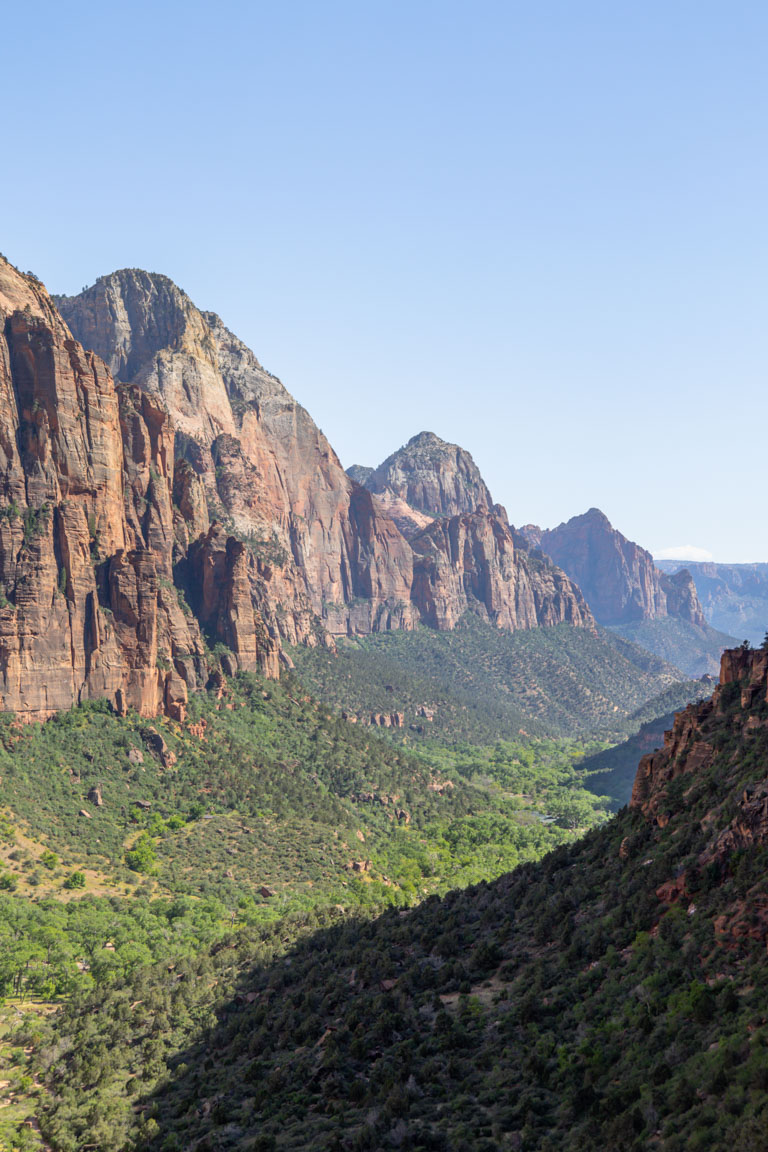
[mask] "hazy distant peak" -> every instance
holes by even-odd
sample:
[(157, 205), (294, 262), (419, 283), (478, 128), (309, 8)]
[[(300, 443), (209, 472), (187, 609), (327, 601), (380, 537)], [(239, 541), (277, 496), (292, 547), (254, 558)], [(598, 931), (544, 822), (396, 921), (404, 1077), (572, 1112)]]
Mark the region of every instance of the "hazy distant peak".
[(365, 486), (368, 479), (372, 474), (374, 470), (372, 467), (355, 464), (346, 469), (347, 475), (354, 481)]
[(431, 446), (451, 448), (455, 448), (459, 446), (450, 444), (430, 431), (424, 430), (413, 436), (407, 443), (406, 448), (417, 447), (424, 447)]

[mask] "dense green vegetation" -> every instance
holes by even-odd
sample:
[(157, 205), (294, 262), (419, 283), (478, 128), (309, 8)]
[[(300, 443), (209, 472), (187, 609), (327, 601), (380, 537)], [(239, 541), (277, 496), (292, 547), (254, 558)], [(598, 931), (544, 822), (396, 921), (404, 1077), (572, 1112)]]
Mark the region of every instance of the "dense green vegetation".
[(75, 991), (55, 1027), (43, 1020), (18, 1030), (17, 1051), (31, 1043), (28, 1074), (43, 1079), (39, 1113), (44, 1135), (55, 1149), (303, 1149), (448, 1149), (452, 1152), (640, 1150), (762, 1152), (768, 1116), (767, 852), (762, 844), (730, 853), (715, 848), (718, 834), (740, 813), (746, 789), (764, 788), (768, 763), (768, 709), (764, 703), (751, 711), (759, 726), (743, 727), (737, 684), (722, 696), (723, 709), (703, 718), (702, 736), (716, 749), (712, 765), (671, 781), (664, 804), (672, 816), (662, 829), (626, 808), (611, 823), (496, 881), (428, 900), (410, 911), (392, 909), (379, 918), (317, 923), (250, 926), (179, 964), (145, 966), (93, 994)]
[[(64, 712), (45, 725), (18, 726), (7, 717), (0, 725), (0, 759), (8, 838), (0, 853), (0, 880), (28, 896), (59, 896), (81, 871), (87, 892), (113, 896), (138, 889), (145, 895), (204, 898), (219, 902), (229, 919), (262, 921), (324, 900), (350, 906), (383, 902), (405, 903), (458, 883), (469, 883), (534, 857), (600, 818), (606, 804), (584, 789), (585, 777), (573, 767), (591, 746), (574, 741), (528, 740), (448, 751), (437, 747), (412, 753), (318, 705), (290, 678), (279, 684), (244, 675), (229, 683), (221, 700), (214, 694), (194, 696), (187, 723), (114, 716), (103, 702)], [(579, 803), (582, 820), (568, 819), (562, 814), (569, 803)], [(467, 824), (474, 828), (472, 847), (464, 843)]]
[(628, 624), (612, 627), (612, 631), (639, 646), (682, 669), (686, 675), (696, 678), (705, 674), (718, 675), (721, 653), (726, 648), (735, 646), (742, 640), (741, 635), (737, 638), (706, 625), (702, 628), (689, 622), (673, 617), (663, 617), (656, 619), (641, 620)]
[[(93, 995), (108, 999), (112, 989), (134, 988), (155, 971), (172, 972), (171, 989), (182, 974), (194, 1004), (182, 1010), (173, 995), (163, 1012), (161, 1046), (150, 1045), (158, 1059), (213, 1020), (211, 981), (192, 989), (192, 975), (216, 970), (224, 962), (230, 976), (246, 958), (251, 964), (255, 948), (268, 959), (319, 925), (351, 916), (369, 917), (391, 905), (403, 910), (429, 895), (494, 877), (571, 840), (607, 814), (608, 801), (586, 789), (587, 777), (578, 765), (599, 742), (519, 738), (486, 746), (421, 745), (417, 753), (391, 743), (367, 727), (350, 724), (312, 699), (290, 676), (278, 684), (247, 675), (228, 682), (220, 697), (217, 693), (194, 696), (184, 725), (165, 719), (117, 718), (102, 701), (59, 714), (45, 725), (18, 725), (10, 716), (0, 717), (0, 1148), (37, 1146), (37, 1136), (23, 1123), (38, 1089), (29, 1072), (30, 1044), (38, 1050), (45, 1036), (60, 1051), (56, 1037), (68, 1004), (73, 1011)], [(99, 1097), (97, 1124), (94, 1113), (61, 1121), (57, 1148), (80, 1147), (87, 1131), (113, 1149), (126, 1116), (114, 1127), (115, 1107)], [(231, 933), (240, 941), (233, 969), (231, 948), (221, 944)], [(102, 1059), (101, 1083), (118, 1056)], [(157, 1063), (141, 1052), (148, 1077)]]
[[(219, 1027), (222, 997), (249, 1004), (251, 970), (286, 972), (284, 954), (308, 939), (330, 958), (332, 940), (365, 940), (371, 919), (392, 907), (395, 925), (409, 923), (418, 902), (500, 876), (571, 842), (607, 817), (624, 784), (610, 776), (593, 778), (608, 738), (677, 698), (682, 689), (668, 668), (620, 640), (563, 629), (544, 640), (526, 633), (510, 648), (509, 639), (468, 619), (453, 640), (435, 633), (380, 638), (300, 664), (298, 675), (325, 685), (328, 704), (317, 704), (294, 675), (276, 683), (245, 675), (226, 683), (222, 692), (195, 695), (186, 723), (115, 716), (103, 701), (84, 705), (41, 725), (18, 725), (11, 716), (0, 717), (0, 1050), (0, 1149), (37, 1147), (41, 1138), (26, 1122), (32, 1108), (39, 1113), (46, 1140), (58, 1152), (150, 1146), (185, 1147), (195, 1134), (170, 1122), (159, 1102), (134, 1110), (172, 1074), (185, 1092), (185, 1050), (206, 1043), (207, 1030)], [(407, 700), (415, 719), (384, 734), (331, 708), (356, 695), (391, 715)], [(307, 1012), (295, 1005), (294, 1020), (308, 1043), (324, 1010), (319, 988)], [(281, 1121), (256, 1136), (241, 1125), (242, 1148), (284, 1144)], [(572, 730), (557, 715), (555, 675), (562, 677), (558, 692), (581, 709)], [(612, 653), (612, 697), (598, 690), (607, 652)], [(586, 690), (577, 685), (578, 661), (587, 660)], [(309, 1129), (298, 1128), (293, 1147), (309, 1146)], [(521, 667), (532, 677), (530, 694), (522, 693)], [(218, 1131), (210, 1147), (228, 1147)], [(434, 688), (442, 660), (449, 671)]]
[[(514, 633), (499, 630), (468, 614), (454, 631), (441, 633), (430, 629), (377, 635), (339, 645), (336, 654), (323, 649), (296, 649), (292, 654), (300, 675), (318, 697), (367, 723), (373, 714), (403, 713), (403, 728), (393, 730), (393, 737), (415, 743), (422, 739), (455, 742), (492, 743), (500, 738), (516, 739), (522, 731), (530, 735), (593, 736), (619, 741), (636, 730), (642, 721), (685, 704), (701, 694), (701, 684), (683, 680), (676, 669), (603, 628), (594, 633), (566, 625)], [(651, 700), (656, 710), (645, 710)]]

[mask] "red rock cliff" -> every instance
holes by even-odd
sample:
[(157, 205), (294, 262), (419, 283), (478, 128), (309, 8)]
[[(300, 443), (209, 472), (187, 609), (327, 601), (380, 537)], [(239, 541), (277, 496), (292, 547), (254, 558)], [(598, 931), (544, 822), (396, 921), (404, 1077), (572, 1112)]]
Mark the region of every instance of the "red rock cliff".
[[(172, 413), (177, 433), (176, 451), (188, 464), (186, 486), (202, 493), (209, 519), (220, 518), (246, 544), (248, 576), (272, 634), (293, 642), (314, 640), (316, 617), (331, 635), (413, 627), (417, 615), (411, 603), (412, 551), (394, 524), (345, 473), (327, 440), (302, 407), (213, 313), (202, 313), (168, 278), (133, 270), (125, 270), (103, 278), (77, 298), (57, 298), (60, 309), (78, 338), (101, 354), (120, 380), (130, 381)], [(199, 498), (199, 513), (185, 523), (190, 545), (206, 530)]]
[(594, 627), (594, 621), (580, 592), (562, 571), (547, 561), (533, 559), (527, 552), (517, 549), (503, 508), (497, 504), (489, 511), (483, 505), (470, 514), (436, 520), (411, 541), (416, 557), (414, 572), (414, 597), (422, 616), (429, 624), (442, 630), (451, 629), (468, 609), (477, 611), (501, 629), (522, 630), (566, 622), (581, 627)]
[[(751, 737), (765, 728), (766, 722), (763, 706), (768, 699), (768, 651), (741, 648), (724, 651), (721, 661), (720, 681), (711, 699), (697, 705), (690, 705), (675, 716), (673, 728), (665, 733), (663, 748), (643, 757), (639, 765), (629, 806), (642, 812), (645, 817), (663, 827), (674, 815), (668, 796), (668, 785), (680, 775), (695, 776), (713, 765), (718, 749), (718, 736), (726, 731), (733, 750), (729, 752), (724, 763), (724, 773), (738, 772), (739, 763)], [(759, 814), (754, 804), (755, 796), (751, 793), (741, 798), (742, 813), (717, 841), (720, 846), (740, 835), (747, 842), (754, 837), (756, 825), (752, 827)], [(768, 840), (768, 806), (760, 835)], [(720, 780), (723, 792), (726, 781)]]
[(594, 508), (547, 532), (530, 524), (521, 530), (532, 546), (540, 548), (578, 584), (598, 622), (607, 625), (624, 624), (639, 620), (671, 616), (704, 627), (705, 620), (692, 577), (685, 569), (671, 577), (656, 568), (651, 554), (616, 531), (602, 512)]
[(369, 470), (363, 481), (367, 488), (378, 495), (393, 495), (417, 511), (432, 516), (452, 516), (474, 512), (479, 505), (492, 506), (493, 500), (477, 466), (469, 453), (458, 445), (447, 443), (433, 433), (425, 431), (418, 434), (374, 470)]
[[(207, 667), (197, 620), (183, 612), (172, 578), (175, 541), (173, 503), (174, 436), (166, 409), (142, 391), (117, 387), (102, 360), (76, 342), (39, 281), (22, 275), (0, 257), (0, 709), (40, 718), (90, 697), (109, 697), (120, 711), (132, 706), (147, 715), (164, 708), (172, 715), (182, 716), (188, 690), (206, 681)], [(269, 645), (242, 665), (276, 673), (277, 653)]]

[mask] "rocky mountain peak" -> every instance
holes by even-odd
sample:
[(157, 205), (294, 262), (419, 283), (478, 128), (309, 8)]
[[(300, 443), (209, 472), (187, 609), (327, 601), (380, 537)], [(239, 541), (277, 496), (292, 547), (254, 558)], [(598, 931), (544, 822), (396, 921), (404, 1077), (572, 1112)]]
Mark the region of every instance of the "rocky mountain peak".
[(530, 543), (550, 556), (581, 588), (598, 622), (607, 625), (627, 624), (636, 621), (670, 616), (704, 627), (705, 619), (692, 578), (688, 572), (678, 574), (679, 578), (671, 578), (657, 569), (650, 553), (615, 530), (605, 514), (595, 507), (550, 530), (544, 531), (530, 524), (520, 531)]
[(123, 381), (132, 381), (147, 358), (166, 348), (180, 349), (193, 316), (193, 308), (186, 294), (166, 276), (137, 269), (122, 269), (102, 277), (76, 297), (56, 296), (54, 300), (60, 312), (80, 341), (100, 355), (116, 379)]
[(453, 516), (474, 511), (481, 504), (488, 508), (493, 506), (494, 501), (470, 453), (457, 445), (446, 442), (430, 431), (422, 431), (410, 439), (407, 444), (391, 455), (366, 478), (365, 485), (373, 492), (379, 494), (389, 492), (419, 511), (431, 516)]
[(367, 480), (374, 471), (373, 467), (360, 465), (353, 465), (346, 469), (347, 475), (355, 482), (365, 486)]
[(482, 505), (470, 513), (436, 519), (410, 542), (416, 558), (414, 566), (414, 597), (424, 621), (441, 630), (452, 629), (466, 611), (475, 612), (499, 628), (522, 630), (566, 622), (581, 627), (594, 628), (594, 621), (580, 591), (562, 570), (544, 558), (537, 560), (517, 548), (503, 506), (495, 505), (489, 509)]
[(431, 431), (425, 430), (414, 435), (407, 443), (406, 448), (415, 448), (420, 450), (433, 449), (440, 451), (452, 448), (457, 446), (450, 445)]
[(580, 516), (573, 517), (569, 523), (575, 523), (583, 522), (604, 531), (612, 530), (612, 526), (607, 516), (601, 510), (596, 507), (591, 507), (588, 511)]
[(0, 643), (0, 707), (40, 717), (80, 700), (104, 695), (118, 708), (183, 717), (188, 692), (206, 683), (211, 667), (201, 631), (227, 648), (220, 667), (278, 673), (281, 640), (313, 644), (337, 636), (413, 627), (419, 620), (450, 629), (465, 611), (477, 611), (503, 629), (529, 628), (566, 621), (589, 628), (593, 619), (565, 573), (522, 549), (467, 451), (421, 431), (361, 484), (345, 474), (333, 450), (309, 415), (214, 313), (201, 311), (168, 277), (128, 268), (103, 277), (77, 297), (57, 297), (60, 313), (40, 282), (0, 260)]

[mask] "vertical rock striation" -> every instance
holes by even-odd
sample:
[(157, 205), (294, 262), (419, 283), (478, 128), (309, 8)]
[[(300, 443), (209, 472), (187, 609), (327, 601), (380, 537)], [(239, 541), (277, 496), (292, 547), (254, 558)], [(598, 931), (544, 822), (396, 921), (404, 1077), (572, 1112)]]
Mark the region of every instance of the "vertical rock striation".
[[(246, 545), (245, 565), (255, 601), (262, 607), (272, 636), (294, 642), (314, 642), (317, 619), (330, 635), (367, 633), (385, 628), (412, 628), (417, 615), (410, 602), (413, 555), (396, 527), (344, 472), (326, 437), (276, 378), (264, 370), (252, 352), (224, 326), (217, 315), (199, 310), (167, 277), (126, 269), (104, 278), (76, 298), (57, 298), (60, 309), (76, 335), (105, 358), (119, 380), (132, 383), (172, 412), (177, 434), (177, 452), (185, 461), (185, 506), (192, 512), (192, 487), (204, 495), (209, 519), (219, 520)], [(205, 530), (201, 509), (186, 522), (189, 545)]]
[[(181, 718), (189, 691), (207, 680), (205, 648), (196, 619), (183, 611), (173, 580), (177, 537), (172, 493), (174, 484), (174, 430), (167, 410), (153, 395), (136, 388), (117, 386), (100, 356), (82, 348), (63, 321), (41, 284), (0, 259), (0, 709), (40, 718), (88, 698), (108, 697), (121, 712), (130, 707), (150, 716), (161, 709)], [(276, 673), (276, 653), (268, 649), (249, 653), (241, 665)], [(252, 627), (257, 623), (248, 597)]]
[(671, 577), (656, 568), (651, 554), (616, 531), (602, 512), (593, 507), (587, 513), (573, 518), (554, 529), (544, 531), (530, 524), (520, 530), (532, 547), (540, 548), (579, 585), (596, 619), (603, 625), (617, 625), (669, 616), (703, 627), (706, 623), (692, 577), (685, 569)]
[(516, 548), (504, 508), (498, 505), (489, 510), (482, 505), (472, 513), (436, 520), (411, 541), (416, 558), (414, 573), (414, 597), (423, 619), (436, 629), (452, 629), (468, 609), (477, 612), (499, 628), (521, 630), (567, 622), (580, 627), (594, 627), (594, 622), (579, 590), (560, 569), (544, 561), (538, 561)]

